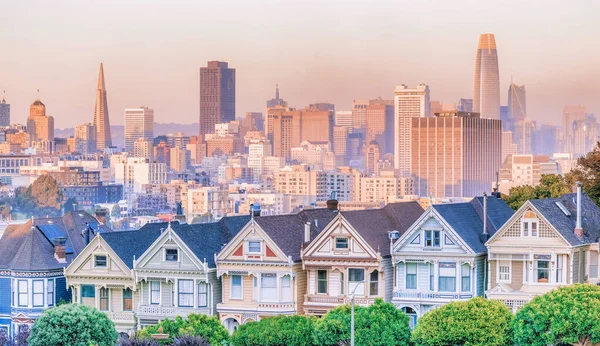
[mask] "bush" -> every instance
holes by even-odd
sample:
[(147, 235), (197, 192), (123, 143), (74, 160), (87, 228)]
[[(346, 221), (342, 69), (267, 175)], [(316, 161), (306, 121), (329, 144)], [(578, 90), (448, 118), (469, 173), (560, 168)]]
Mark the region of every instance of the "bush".
[(121, 336), (118, 340), (117, 345), (115, 346), (159, 346), (159, 345), (155, 340), (142, 338), (131, 337), (125, 336)]
[(416, 346), (460, 345), (471, 346), (508, 346), (512, 344), (510, 324), (513, 318), (512, 312), (500, 301), (490, 300), (479, 297), (467, 301), (457, 302), (452, 302), (429, 312), (419, 319), (418, 323), (412, 335), (412, 340)]
[(312, 336), (314, 324), (316, 320), (314, 317), (309, 317), (300, 315), (284, 316), (278, 316), (265, 318), (257, 322), (250, 322), (240, 326), (234, 333), (231, 339), (232, 345), (237, 346), (276, 346), (281, 345), (310, 346), (314, 345)]
[(91, 344), (101, 346), (114, 346), (117, 340), (118, 335), (113, 324), (104, 313), (90, 307), (74, 304), (65, 304), (54, 308), (45, 310), (36, 321), (32, 329), (31, 334), (28, 340), (30, 346), (88, 346)]
[(153, 334), (157, 334), (161, 326), (164, 334), (169, 334), (169, 339), (164, 341), (160, 341), (161, 344), (167, 344), (173, 342), (174, 338), (185, 335), (199, 336), (210, 342), (211, 345), (222, 345), (223, 342), (229, 342), (229, 333), (216, 317), (210, 317), (203, 314), (189, 314), (185, 321), (181, 316), (177, 316), (174, 320), (165, 319), (155, 326), (150, 326), (143, 329), (139, 332), (139, 336), (143, 338), (149, 338)]
[[(406, 346), (410, 345), (410, 333), (408, 316), (398, 309), (391, 303), (384, 303), (382, 299), (377, 299), (374, 304), (367, 307), (355, 307), (355, 345), (388, 346), (394, 345), (399, 346)], [(338, 345), (349, 344), (350, 340), (351, 308), (348, 304), (334, 309), (330, 311), (321, 319), (315, 323), (314, 338), (315, 345), (329, 345), (334, 346)]]
[(203, 338), (202, 337), (187, 335), (186, 335), (175, 338), (172, 344), (172, 346), (210, 346), (210, 343)]
[(19, 326), (19, 333), (12, 338), (11, 339), (4, 329), (0, 331), (0, 346), (28, 346), (27, 340), (30, 334), (30, 330), (27, 325)]

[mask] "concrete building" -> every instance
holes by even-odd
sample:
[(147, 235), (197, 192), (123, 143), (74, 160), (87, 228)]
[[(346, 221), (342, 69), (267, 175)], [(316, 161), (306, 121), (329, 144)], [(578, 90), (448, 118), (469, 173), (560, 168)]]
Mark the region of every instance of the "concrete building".
[(10, 126), (10, 104), (6, 103), (6, 101), (4, 97), (3, 97), (1, 102), (0, 100), (0, 126), (6, 127)]
[(98, 87), (96, 93), (96, 99), (94, 115), (94, 124), (96, 131), (96, 150), (103, 151), (107, 148), (112, 146), (111, 134), (107, 98), (107, 94), (103, 69), (103, 65), (101, 62), (98, 81)]
[(280, 106), (283, 107), (287, 107), (288, 105), (287, 101), (284, 100), (280, 98), (279, 88), (278, 85), (276, 85), (276, 89), (275, 98), (271, 99), (266, 102), (267, 108), (271, 108)]
[(411, 151), (411, 173), (415, 181), (415, 194), (421, 197), (436, 197), (440, 198), (461, 197), (474, 197), (490, 190), (491, 182), (495, 181), (501, 162), (501, 121), (494, 119), (481, 119), (478, 113), (448, 112), (429, 118), (412, 118)]
[(395, 199), (398, 195), (398, 179), (395, 177), (394, 172), (386, 171), (387, 172), (382, 172), (380, 176), (365, 176), (355, 172), (354, 183), (354, 202), (383, 202), (387, 203), (391, 198)]
[(410, 89), (404, 84), (396, 87), (394, 101), (395, 105), (394, 116), (394, 159), (395, 167), (401, 175), (406, 176), (410, 174), (411, 160), (411, 118), (430, 117), (430, 91), (428, 86), (424, 84), (420, 84), (414, 89)]
[(37, 98), (30, 106), (30, 114), (27, 120), (27, 131), (29, 135), (29, 142), (32, 147), (33, 143), (42, 142), (50, 143), (54, 141), (54, 117), (46, 115), (46, 106)]
[(473, 112), (473, 99), (467, 99), (461, 98), (458, 103), (457, 106), (457, 111), (462, 112)]
[(191, 165), (191, 156), (189, 151), (183, 148), (177, 147), (173, 147), (175, 148), (170, 148), (170, 163), (169, 168), (175, 171), (180, 172), (187, 170)]
[(311, 196), (309, 197), (314, 201), (322, 201), (328, 199), (326, 173), (322, 171), (315, 171), (309, 170), (307, 166), (303, 165), (298, 165), (294, 166), (287, 166), (281, 169), (277, 174), (275, 178), (275, 188), (277, 192), (287, 194)]
[(524, 84), (520, 86), (513, 83), (511, 83), (508, 93), (508, 103), (509, 119), (515, 122), (519, 120), (524, 120), (527, 115), (526, 100), (526, 92)]
[(133, 144), (133, 157), (139, 157), (148, 158), (151, 162), (154, 158), (154, 153), (153, 142), (150, 140), (143, 138), (138, 138)]
[(382, 153), (389, 153), (394, 152), (394, 108), (393, 101), (379, 99), (377, 100), (370, 100), (370, 102), (366, 109), (366, 120), (365, 124), (366, 128), (365, 143), (371, 143), (371, 141), (376, 141), (379, 145)]
[(503, 131), (502, 134), (501, 144), (502, 148), (502, 157), (501, 162), (504, 163), (507, 157), (510, 155), (518, 154), (519, 152), (518, 151), (517, 144), (514, 144), (513, 137), (513, 133), (510, 131)]
[(559, 167), (557, 163), (550, 160), (550, 157), (545, 155), (525, 155), (517, 154), (515, 155), (509, 155), (500, 168), (499, 178), (500, 192), (508, 195), (510, 188), (518, 186), (528, 185), (534, 187), (538, 185), (542, 174), (559, 174)]
[(513, 137), (513, 143), (515, 143), (517, 147), (517, 152), (520, 154), (532, 154), (533, 133), (535, 132), (535, 123), (527, 118), (520, 118), (515, 120), (513, 128), (514, 128)]
[(473, 111), (481, 114), (481, 118), (500, 119), (500, 98), (499, 75), (498, 58), (496, 44), (494, 35), (493, 33), (480, 34), (476, 55), (474, 79), (473, 104)]
[(365, 173), (368, 175), (379, 175), (378, 163), (380, 158), (380, 148), (377, 142), (373, 140), (368, 146), (365, 151)]
[(331, 145), (327, 142), (318, 142), (302, 141), (299, 146), (291, 148), (291, 160), (301, 164), (306, 164), (311, 170), (332, 170), (335, 166), (335, 156), (331, 150)]
[(336, 111), (335, 116), (335, 126), (342, 126), (349, 127), (349, 128), (353, 127), (353, 112), (351, 111)]
[(243, 144), (242, 140), (235, 136), (231, 135), (220, 136), (216, 136), (206, 135), (207, 156), (222, 155), (226, 155), (230, 156), (234, 153), (238, 153), (243, 151)]
[(125, 151), (131, 154), (134, 150), (134, 143), (141, 138), (152, 142), (154, 138), (154, 110), (143, 106), (139, 106), (141, 107), (125, 109), (124, 118), (125, 116)]
[(143, 192), (142, 186), (145, 184), (166, 184), (166, 178), (167, 168), (165, 163), (153, 162), (146, 158), (130, 158), (122, 158), (111, 163), (111, 167), (114, 171), (114, 182), (123, 185), (124, 193), (126, 199), (130, 197), (134, 194)]
[(227, 122), (235, 120), (236, 82), (235, 73), (235, 69), (229, 68), (227, 62), (209, 61), (206, 67), (200, 67), (200, 102), (199, 133), (203, 136), (207, 134), (213, 133), (215, 124)]
[(74, 136), (76, 144), (75, 152), (76, 151), (83, 154), (88, 154), (96, 152), (96, 139), (97, 131), (94, 125), (90, 123), (86, 123), (75, 127), (75, 131)]
[(347, 147), (348, 135), (352, 127), (346, 126), (337, 126), (337, 124), (334, 128), (333, 133), (334, 138), (333, 142), (334, 146), (334, 152), (338, 160), (343, 164), (347, 156)]
[(272, 155), (272, 147), (268, 140), (252, 140), (248, 147), (248, 167), (252, 169), (253, 179), (255, 181), (261, 181), (264, 171), (264, 158)]
[(189, 224), (196, 217), (208, 216), (206, 220), (218, 220), (227, 215), (233, 213), (233, 202), (228, 198), (229, 190), (223, 190), (218, 187), (202, 187), (187, 190), (187, 201), (183, 201), (183, 205), (185, 214)]
[(366, 126), (366, 109), (369, 104), (369, 100), (353, 100), (352, 109), (352, 121), (353, 119), (352, 127), (357, 128), (364, 129)]
[(586, 106), (580, 105), (572, 105), (568, 106), (565, 106), (563, 110), (563, 131), (565, 138), (565, 142), (569, 142), (572, 141), (574, 130), (574, 124), (578, 121), (582, 121), (587, 119), (587, 113)]

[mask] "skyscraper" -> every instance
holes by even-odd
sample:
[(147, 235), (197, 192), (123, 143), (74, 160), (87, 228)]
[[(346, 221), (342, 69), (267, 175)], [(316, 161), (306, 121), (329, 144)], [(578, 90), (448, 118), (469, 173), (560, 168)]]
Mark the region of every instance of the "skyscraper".
[(125, 150), (129, 153), (134, 153), (134, 143), (141, 138), (146, 139), (149, 141), (153, 141), (154, 111), (150, 108), (142, 106), (138, 108), (125, 109)]
[(467, 99), (461, 98), (458, 103), (457, 106), (457, 110), (460, 112), (473, 112), (473, 100), (471, 99)]
[(0, 100), (0, 126), (10, 126), (10, 104), (6, 103), (6, 101), (4, 97), (3, 97), (1, 102)]
[[(27, 120), (27, 131), (29, 135), (30, 146), (35, 142), (49, 142), (45, 144), (49, 144), (54, 141), (54, 117), (46, 115), (46, 106), (37, 98), (30, 106), (30, 114)], [(47, 148), (49, 146), (43, 146)]]
[(480, 34), (476, 57), (474, 78), (473, 107), (473, 112), (479, 112), (482, 118), (500, 119), (500, 99), (499, 76), (498, 58), (497, 54), (495, 38), (493, 34)]
[(370, 176), (371, 175), (379, 175), (378, 164), (380, 157), (380, 150), (379, 146), (377, 142), (372, 140), (365, 150), (365, 173)]
[(74, 136), (76, 143), (76, 151), (81, 153), (88, 154), (92, 153), (96, 151), (96, 131), (95, 126), (90, 123), (85, 123), (75, 127), (75, 131)]
[(428, 86), (424, 84), (420, 84), (414, 89), (409, 89), (404, 84), (395, 88), (394, 108), (394, 160), (395, 168), (400, 170), (400, 174), (406, 176), (410, 174), (411, 146), (411, 118), (426, 117), (430, 117), (430, 91)]
[(112, 146), (111, 131), (108, 109), (107, 98), (103, 68), (103, 64), (101, 62), (98, 81), (98, 87), (96, 93), (96, 99), (94, 115), (94, 125), (96, 129), (96, 149), (102, 151), (106, 148)]
[(279, 89), (278, 85), (276, 85), (276, 93), (275, 98), (267, 101), (267, 108), (272, 108), (278, 106), (287, 107), (288, 105), (288, 103), (284, 100), (280, 98)]
[(513, 83), (511, 83), (508, 93), (508, 105), (509, 117), (512, 121), (516, 122), (525, 118), (527, 114), (526, 107), (526, 92), (524, 84), (520, 86)]
[(236, 98), (235, 87), (235, 69), (228, 68), (228, 62), (209, 61), (206, 67), (200, 67), (200, 107), (199, 132), (202, 136), (213, 133), (215, 128), (215, 124), (224, 123), (235, 120), (235, 102)]

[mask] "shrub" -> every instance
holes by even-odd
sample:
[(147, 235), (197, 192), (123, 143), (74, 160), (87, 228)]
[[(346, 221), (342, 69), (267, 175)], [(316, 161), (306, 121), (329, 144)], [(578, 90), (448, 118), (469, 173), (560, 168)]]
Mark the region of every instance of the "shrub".
[(231, 339), (232, 345), (237, 346), (274, 346), (281, 345), (310, 346), (314, 345), (312, 336), (314, 324), (316, 320), (314, 317), (310, 317), (298, 315), (290, 316), (278, 316), (265, 318), (257, 322), (249, 322), (239, 327), (234, 333)]
[(75, 304), (65, 304), (54, 308), (45, 310), (35, 322), (28, 340), (30, 346), (89, 346), (90, 344), (101, 346), (114, 346), (117, 340), (117, 333), (113, 324), (105, 314), (89, 307)]
[(172, 346), (210, 346), (210, 343), (203, 338), (202, 337), (187, 335), (183, 335), (185, 336), (176, 337), (173, 341)]
[(210, 342), (211, 345), (222, 345), (223, 342), (229, 342), (229, 333), (216, 317), (210, 317), (203, 314), (189, 314), (185, 320), (180, 315), (173, 320), (165, 319), (155, 326), (150, 326), (145, 328), (139, 332), (139, 337), (148, 338), (153, 334), (157, 334), (161, 326), (164, 334), (169, 334), (169, 339), (158, 343), (164, 344), (171, 343), (174, 338), (185, 335), (199, 336)]
[(131, 337), (125, 336), (121, 336), (118, 340), (117, 345), (115, 346), (159, 346), (159, 345), (155, 340), (143, 338)]

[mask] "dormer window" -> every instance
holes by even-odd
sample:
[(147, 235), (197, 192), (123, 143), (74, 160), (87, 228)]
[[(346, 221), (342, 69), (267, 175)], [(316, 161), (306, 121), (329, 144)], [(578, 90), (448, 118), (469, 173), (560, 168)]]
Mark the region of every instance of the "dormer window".
[(349, 239), (344, 237), (340, 237), (342, 238), (336, 238), (335, 241), (335, 249), (338, 250), (347, 250), (349, 247)]
[(103, 255), (98, 255), (94, 256), (94, 267), (97, 268), (106, 268), (107, 266), (107, 256)]
[(424, 247), (440, 247), (441, 231), (437, 230), (425, 230), (424, 232), (425, 236), (424, 237), (425, 241), (424, 245), (426, 246)]
[(521, 220), (521, 237), (538, 237), (539, 220), (532, 211), (527, 211)]
[(177, 262), (178, 260), (178, 250), (176, 249), (165, 249), (165, 261)]
[(248, 252), (251, 253), (262, 253), (261, 241), (255, 240), (257, 241), (251, 240), (253, 241), (248, 241)]

